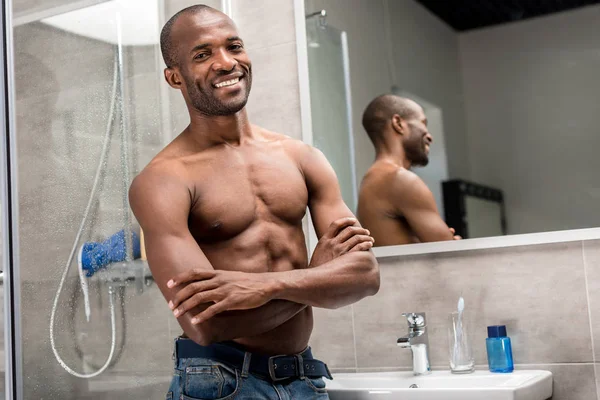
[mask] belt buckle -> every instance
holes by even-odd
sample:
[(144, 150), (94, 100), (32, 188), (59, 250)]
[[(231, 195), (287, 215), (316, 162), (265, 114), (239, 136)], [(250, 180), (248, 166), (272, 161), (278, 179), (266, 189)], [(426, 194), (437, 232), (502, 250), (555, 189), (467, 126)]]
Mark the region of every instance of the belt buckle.
[(271, 380), (275, 382), (287, 379), (289, 377), (284, 377), (278, 378), (275, 373), (276, 366), (274, 363), (274, 359), (279, 357), (281, 356), (272, 356), (274, 357), (269, 357), (268, 362), (268, 370)]

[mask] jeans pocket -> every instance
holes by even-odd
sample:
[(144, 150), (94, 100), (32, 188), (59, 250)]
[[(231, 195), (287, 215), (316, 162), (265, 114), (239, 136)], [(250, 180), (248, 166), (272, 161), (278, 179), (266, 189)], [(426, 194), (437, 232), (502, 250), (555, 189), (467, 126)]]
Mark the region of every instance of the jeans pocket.
[(225, 400), (233, 398), (238, 392), (240, 384), (240, 378), (237, 371), (220, 364), (212, 363), (214, 364), (188, 366), (185, 370), (185, 375), (182, 399), (187, 400)]
[(318, 393), (326, 393), (326, 385), (323, 379), (321, 378), (310, 378), (306, 377), (304, 380), (311, 389)]

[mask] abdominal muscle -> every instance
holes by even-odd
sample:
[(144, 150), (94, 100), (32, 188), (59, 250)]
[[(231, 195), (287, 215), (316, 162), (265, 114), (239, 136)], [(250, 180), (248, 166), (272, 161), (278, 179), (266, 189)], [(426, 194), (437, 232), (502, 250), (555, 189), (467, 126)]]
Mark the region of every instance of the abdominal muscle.
[[(308, 264), (304, 236), (302, 230), (295, 227), (286, 226), (283, 230), (281, 226), (267, 232), (259, 228), (262, 234), (248, 236), (243, 234), (235, 238), (224, 246), (218, 244), (214, 246), (201, 246), (207, 257), (215, 269), (233, 270), (247, 272), (281, 272), (296, 269), (306, 268)], [(248, 351), (268, 355), (293, 354), (302, 352), (308, 345), (313, 326), (313, 316), (312, 307), (306, 307), (292, 318), (276, 328), (262, 334), (249, 337), (241, 337), (233, 340), (237, 343), (244, 346)], [(254, 243), (248, 247), (240, 243)]]
[(244, 346), (248, 351), (261, 354), (270, 355), (294, 354), (302, 352), (308, 345), (313, 325), (313, 318), (312, 307), (306, 307), (302, 311), (286, 322), (278, 327), (270, 331), (257, 336), (233, 339), (234, 341)]

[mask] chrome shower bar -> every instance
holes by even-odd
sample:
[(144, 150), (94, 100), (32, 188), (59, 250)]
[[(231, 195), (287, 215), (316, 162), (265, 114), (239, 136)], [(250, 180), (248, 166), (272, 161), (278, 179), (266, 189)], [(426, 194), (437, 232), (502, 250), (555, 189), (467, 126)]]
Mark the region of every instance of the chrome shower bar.
[(327, 13), (325, 9), (322, 9), (322, 10), (315, 12), (312, 13), (307, 15), (306, 16), (307, 19), (317, 16), (322, 17), (320, 18), (325, 18), (327, 15)]

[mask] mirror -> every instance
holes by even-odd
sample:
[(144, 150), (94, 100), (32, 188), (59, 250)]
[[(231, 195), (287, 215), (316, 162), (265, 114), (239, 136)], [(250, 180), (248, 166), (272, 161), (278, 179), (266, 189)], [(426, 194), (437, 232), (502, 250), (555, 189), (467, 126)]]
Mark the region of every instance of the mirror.
[(600, 146), (600, 129), (597, 119), (600, 95), (600, 39), (596, 33), (600, 22), (600, 5), (577, 1), (543, 2), (514, 1), (509, 4), (486, 2), (459, 3), (430, 0), (352, 0), (304, 0), (309, 74), (313, 144), (324, 152), (338, 175), (344, 200), (356, 213), (361, 183), (375, 159), (375, 149), (362, 124), (363, 113), (370, 102), (379, 95), (392, 94), (413, 100), (420, 105), (427, 119), (427, 128), (432, 138), (428, 166), (410, 168), (430, 190), (442, 220), (465, 239), (600, 227), (600, 214), (597, 209), (600, 199), (600, 158), (595, 156)]

